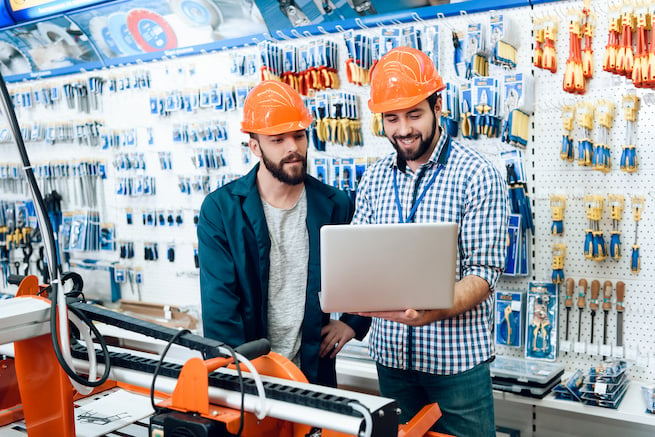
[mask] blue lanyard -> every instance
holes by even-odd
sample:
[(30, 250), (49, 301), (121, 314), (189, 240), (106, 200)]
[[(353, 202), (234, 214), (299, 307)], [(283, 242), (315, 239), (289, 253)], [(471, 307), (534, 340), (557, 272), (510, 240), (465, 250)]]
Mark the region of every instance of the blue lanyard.
[(415, 215), (419, 206), (427, 192), (431, 187), (434, 183), (438, 175), (444, 167), (442, 164), (438, 164), (436, 170), (428, 182), (425, 186), (421, 193), (415, 201), (412, 207), (406, 220), (403, 219), (402, 206), (400, 201), (399, 190), (397, 179), (397, 167), (394, 168), (394, 175), (393, 181), (396, 207), (398, 212), (399, 222), (402, 223), (407, 223), (412, 222)]

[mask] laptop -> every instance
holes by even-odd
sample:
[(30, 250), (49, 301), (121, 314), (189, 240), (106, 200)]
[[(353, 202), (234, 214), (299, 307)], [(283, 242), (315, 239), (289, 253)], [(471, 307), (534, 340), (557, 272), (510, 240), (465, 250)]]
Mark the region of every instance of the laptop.
[(449, 308), (453, 305), (458, 246), (458, 223), (442, 222), (434, 223), (344, 225), (326, 225), (321, 228), (321, 291), (319, 297), (323, 312), (358, 312), (415, 309), (420, 310)]

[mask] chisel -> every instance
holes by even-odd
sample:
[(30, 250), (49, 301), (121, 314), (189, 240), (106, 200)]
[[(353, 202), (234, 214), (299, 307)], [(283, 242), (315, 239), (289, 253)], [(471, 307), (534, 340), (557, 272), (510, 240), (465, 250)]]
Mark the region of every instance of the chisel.
[(591, 310), (591, 328), (590, 343), (593, 344), (594, 340), (594, 321), (596, 313), (599, 307), (598, 303), (598, 299), (600, 292), (600, 282), (597, 280), (593, 280), (591, 284), (591, 297), (590, 301), (589, 306)]
[(585, 307), (585, 302), (587, 287), (587, 281), (584, 279), (580, 279), (578, 284), (580, 288), (579, 295), (578, 293), (577, 307), (579, 308), (578, 331), (578, 344), (581, 339), (581, 322), (583, 310)]
[(574, 280), (571, 278), (566, 279), (566, 300), (565, 298), (566, 316), (565, 339), (567, 342), (569, 339), (569, 321), (570, 313), (573, 303), (572, 297), (574, 292), (575, 284)]
[(603, 340), (603, 345), (607, 345), (607, 335), (608, 315), (611, 308), (611, 304), (613, 284), (608, 280), (603, 283), (603, 299), (602, 308), (604, 312)]
[(625, 289), (625, 284), (621, 281), (617, 281), (616, 286), (616, 292), (617, 300), (616, 304), (617, 318), (617, 328), (616, 339), (618, 348), (623, 346), (623, 313), (625, 309), (624, 305)]

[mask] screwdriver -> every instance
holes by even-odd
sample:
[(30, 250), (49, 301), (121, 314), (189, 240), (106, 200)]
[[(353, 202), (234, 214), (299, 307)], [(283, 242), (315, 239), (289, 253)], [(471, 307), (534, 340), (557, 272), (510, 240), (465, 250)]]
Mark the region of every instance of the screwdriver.
[(580, 290), (578, 295), (577, 306), (579, 308), (578, 331), (578, 343), (581, 339), (581, 322), (583, 309), (585, 308), (585, 300), (587, 288), (587, 281), (584, 279), (580, 279), (578, 284), (580, 288)]
[(617, 281), (616, 286), (616, 292), (617, 300), (616, 304), (617, 318), (617, 333), (616, 338), (618, 347), (623, 347), (623, 313), (625, 309), (624, 305), (625, 291), (625, 284), (621, 281)]
[(597, 311), (599, 307), (598, 303), (598, 299), (600, 292), (600, 282), (597, 280), (593, 280), (591, 284), (591, 297), (590, 301), (589, 306), (591, 310), (591, 330), (590, 343), (594, 344), (593, 343), (594, 333), (594, 319)]
[(602, 308), (604, 312), (603, 342), (603, 346), (607, 344), (607, 333), (608, 315), (611, 308), (611, 302), (613, 285), (611, 281), (608, 280), (603, 283), (603, 299)]
[(566, 313), (566, 321), (565, 336), (565, 340), (568, 341), (569, 337), (569, 321), (570, 313), (573, 303), (572, 297), (574, 292), (575, 284), (574, 280), (571, 278), (566, 279), (566, 297), (565, 301)]

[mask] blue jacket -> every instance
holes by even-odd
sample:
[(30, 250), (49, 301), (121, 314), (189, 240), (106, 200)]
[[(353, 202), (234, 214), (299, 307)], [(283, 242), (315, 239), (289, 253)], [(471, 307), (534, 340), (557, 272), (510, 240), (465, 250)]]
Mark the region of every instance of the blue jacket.
[[(209, 194), (202, 204), (197, 230), (203, 326), (205, 336), (225, 343), (233, 347), (252, 340), (267, 337), (267, 309), (270, 241), (261, 199), (256, 184), (258, 165), (246, 175)], [(301, 357), (301, 369), (311, 383), (336, 386), (335, 364), (333, 359), (318, 357), (321, 341), (320, 329), (329, 322), (329, 315), (321, 311), (318, 296), (320, 288), (320, 268), (319, 229), (325, 224), (349, 223), (353, 213), (352, 204), (345, 193), (307, 176), (305, 183), (307, 202), (307, 225), (309, 240), (309, 258), (305, 315), (302, 328)], [(368, 330), (370, 319), (344, 313), (340, 319), (353, 328), (358, 339), (362, 339)]]

